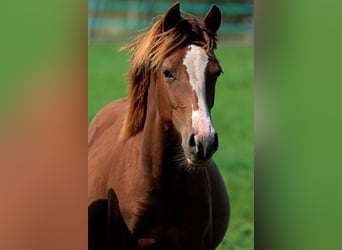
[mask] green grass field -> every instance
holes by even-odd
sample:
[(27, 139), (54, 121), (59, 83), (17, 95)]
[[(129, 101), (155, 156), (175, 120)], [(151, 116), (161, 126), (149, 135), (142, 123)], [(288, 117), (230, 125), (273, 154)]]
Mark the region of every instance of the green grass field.
[[(231, 219), (226, 237), (217, 249), (224, 250), (254, 249), (254, 204), (253, 131), (253, 104), (254, 100), (253, 83), (254, 72), (253, 63), (253, 47), (240, 47), (219, 44), (216, 54), (225, 73), (219, 78), (216, 88), (215, 106), (212, 111), (214, 125), (219, 135), (219, 148), (214, 158), (223, 176), (230, 197), (231, 209)], [(118, 52), (120, 45), (95, 44), (89, 46), (88, 67), (88, 123), (92, 120), (94, 116), (104, 105), (113, 100), (127, 95), (127, 88), (125, 74), (129, 66), (127, 52)]]

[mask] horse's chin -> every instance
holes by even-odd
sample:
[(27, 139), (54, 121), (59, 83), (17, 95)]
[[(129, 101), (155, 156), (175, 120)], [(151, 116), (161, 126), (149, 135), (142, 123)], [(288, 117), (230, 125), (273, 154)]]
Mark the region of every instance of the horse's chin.
[(209, 165), (209, 161), (211, 160), (205, 161), (200, 161), (192, 160), (189, 158), (187, 158), (187, 162), (189, 166), (193, 167), (202, 168), (206, 167)]

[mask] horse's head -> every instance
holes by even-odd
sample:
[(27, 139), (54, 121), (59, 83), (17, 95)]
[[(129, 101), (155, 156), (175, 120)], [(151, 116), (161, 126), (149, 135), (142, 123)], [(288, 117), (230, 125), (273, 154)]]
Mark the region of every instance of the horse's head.
[(211, 120), (211, 109), (214, 104), (215, 88), (216, 80), (222, 71), (218, 61), (216, 58), (210, 45), (210, 38), (208, 33), (215, 34), (220, 25), (221, 19), (221, 14), (218, 8), (214, 5), (200, 23), (185, 21), (182, 28), (183, 20), (179, 11), (179, 5), (174, 5), (167, 13), (164, 17), (165, 30), (171, 29), (175, 27), (181, 29), (181, 28), (188, 29), (189, 37), (180, 47), (172, 50), (162, 62), (157, 73), (157, 84), (163, 83), (161, 87), (167, 92), (167, 96), (162, 97), (164, 103), (167, 99), (170, 105), (167, 111), (171, 119), (174, 126), (180, 134), (185, 155), (189, 164), (195, 166), (204, 166), (216, 151), (218, 147), (218, 137)]
[(215, 56), (214, 51), (216, 47), (216, 33), (221, 23), (221, 12), (214, 4), (200, 23), (191, 14), (182, 18), (178, 3), (173, 5), (163, 17), (145, 35), (130, 46), (133, 51), (131, 67), (129, 73), (131, 84), (131, 100), (126, 122), (126, 131), (130, 131), (131, 135), (141, 130), (146, 116), (147, 104), (147, 90), (151, 83), (155, 83), (155, 90), (154, 95), (156, 107), (162, 120), (170, 122), (180, 135), (183, 149), (188, 162), (191, 166), (205, 166), (218, 148), (218, 137), (212, 123), (210, 111), (214, 104), (215, 86), (217, 78), (222, 71), (218, 61)]

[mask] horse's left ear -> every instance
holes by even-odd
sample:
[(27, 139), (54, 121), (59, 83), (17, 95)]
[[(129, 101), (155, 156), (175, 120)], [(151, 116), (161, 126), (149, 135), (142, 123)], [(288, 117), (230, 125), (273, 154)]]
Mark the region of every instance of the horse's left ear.
[(220, 9), (215, 5), (212, 5), (211, 9), (208, 12), (202, 20), (201, 22), (205, 27), (207, 30), (214, 34), (216, 34), (216, 33), (219, 28), (221, 24), (221, 17), (222, 17)]
[(167, 12), (164, 17), (163, 30), (166, 31), (174, 27), (180, 20), (181, 22), (180, 6), (179, 2), (178, 2), (174, 4), (173, 4)]

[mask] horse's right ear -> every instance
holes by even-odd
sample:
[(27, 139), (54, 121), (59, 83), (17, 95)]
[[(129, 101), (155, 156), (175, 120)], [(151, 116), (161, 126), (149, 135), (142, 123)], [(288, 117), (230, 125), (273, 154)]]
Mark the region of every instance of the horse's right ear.
[(181, 21), (180, 7), (180, 3), (178, 2), (174, 4), (173, 4), (164, 16), (163, 21), (163, 31), (166, 31), (172, 28)]

